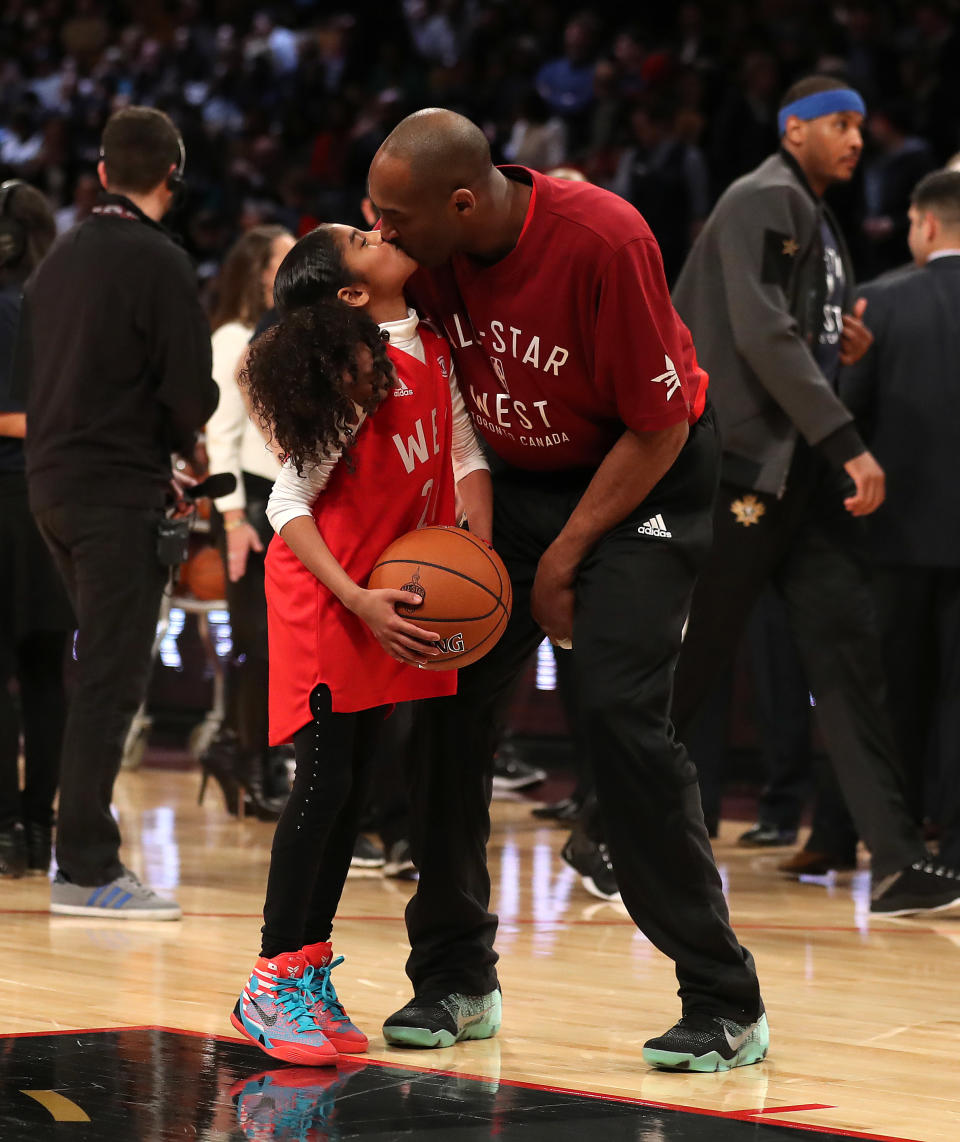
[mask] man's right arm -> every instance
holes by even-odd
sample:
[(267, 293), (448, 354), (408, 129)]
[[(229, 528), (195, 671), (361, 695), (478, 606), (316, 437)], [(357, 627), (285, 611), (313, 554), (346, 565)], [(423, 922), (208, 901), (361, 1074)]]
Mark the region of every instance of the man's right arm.
[(209, 325), (199, 301), (196, 282), (188, 261), (179, 250), (171, 250), (158, 265), (146, 303), (151, 307), (143, 322), (148, 333), (154, 375), (158, 377), (157, 399), (166, 407), (172, 432), (172, 449), (186, 454), (191, 450), (195, 436), (216, 408), (219, 391), (212, 376), (212, 357)]

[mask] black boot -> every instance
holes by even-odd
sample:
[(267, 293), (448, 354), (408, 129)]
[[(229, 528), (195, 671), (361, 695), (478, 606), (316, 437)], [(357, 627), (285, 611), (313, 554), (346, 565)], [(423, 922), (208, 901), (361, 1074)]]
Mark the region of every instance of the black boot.
[(47, 876), (50, 868), (52, 852), (52, 826), (29, 821), (25, 825), (26, 835), (27, 873), (31, 876)]
[(290, 771), (288, 765), (288, 758), (292, 757), (292, 747), (287, 746), (269, 747), (265, 752), (263, 758), (263, 789), (265, 796), (269, 799), (281, 798), (285, 799), (291, 791)]
[(19, 878), (23, 876), (27, 865), (27, 858), (25, 832), (24, 826), (18, 821), (12, 824), (0, 829), (0, 877)]

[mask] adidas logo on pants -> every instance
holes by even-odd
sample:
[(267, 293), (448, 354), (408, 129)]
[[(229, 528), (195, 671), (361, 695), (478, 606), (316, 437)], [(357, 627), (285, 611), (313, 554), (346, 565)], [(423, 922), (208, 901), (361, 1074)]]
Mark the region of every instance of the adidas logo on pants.
[(652, 536), (660, 538), (672, 538), (672, 533), (668, 530), (661, 514), (657, 514), (637, 529), (639, 534)]

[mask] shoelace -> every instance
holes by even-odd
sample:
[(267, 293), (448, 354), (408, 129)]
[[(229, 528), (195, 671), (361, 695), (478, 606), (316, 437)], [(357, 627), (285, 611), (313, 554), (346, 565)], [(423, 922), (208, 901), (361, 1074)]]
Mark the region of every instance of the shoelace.
[(129, 891), (134, 898), (141, 899), (153, 898), (156, 894), (150, 888), (142, 883), (134, 873), (129, 870), (125, 869), (118, 879), (123, 885), (124, 891)]
[(956, 870), (942, 865), (938, 867), (931, 862), (921, 861), (913, 863), (912, 868), (915, 870), (946, 879), (957, 879), (958, 875)]
[(330, 974), (333, 969), (344, 962), (344, 957), (340, 956), (328, 965), (315, 969), (307, 969), (312, 971), (312, 986), (310, 990), (311, 1002), (321, 1002), (323, 1012), (329, 1013), (332, 1021), (340, 1023), (349, 1022), (349, 1018), (337, 996)]
[(306, 966), (302, 977), (298, 979), (278, 980), (273, 996), (275, 1004), (283, 1009), (296, 1024), (299, 1030), (308, 1031), (317, 1029), (317, 1024), (305, 1001), (308, 997), (312, 1000), (312, 986), (314, 970), (311, 966)]

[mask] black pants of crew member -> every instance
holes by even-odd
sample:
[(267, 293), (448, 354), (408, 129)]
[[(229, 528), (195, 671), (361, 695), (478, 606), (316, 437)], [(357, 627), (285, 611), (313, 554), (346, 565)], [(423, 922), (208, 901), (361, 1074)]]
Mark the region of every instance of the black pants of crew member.
[[(9, 689), (4, 663), (0, 661), (0, 829), (19, 821), (49, 828), (53, 822), (53, 806), (59, 779), (60, 753), (67, 707), (63, 678), (65, 649), (68, 637), (66, 631), (34, 631), (10, 650), (8, 668), (19, 684), (19, 710)], [(21, 726), (24, 740), (25, 780), (22, 793), (19, 786), (18, 759)]]
[(304, 945), (328, 940), (348, 871), (365, 796), (370, 768), (384, 732), (386, 708), (379, 707), (352, 713), (333, 713), (329, 688), (317, 686), (309, 697), (313, 719), (294, 735), (297, 774), (274, 835), (264, 912), (261, 955), (270, 956), (299, 950)]
[(77, 660), (62, 750), (56, 854), (60, 870), (75, 883), (97, 887), (121, 875), (119, 830), (109, 808), (129, 725), (146, 691), (151, 667), (151, 652), (167, 571), (157, 560), (157, 527), (162, 510), (73, 504), (43, 510), (36, 520), (63, 577), (78, 623)]
[[(673, 673), (696, 574), (709, 548), (718, 454), (715, 420), (709, 410), (694, 429), (674, 466), (636, 511), (599, 541), (578, 571), (573, 639), (577, 698), (623, 900), (640, 929), (675, 962), (685, 1011), (705, 1010), (732, 1017), (755, 1018), (761, 1000), (752, 958), (734, 936), (702, 817), (694, 765), (674, 735), (669, 716)], [(421, 880), (405, 914), (412, 950), (406, 968), (418, 997), (429, 998), (454, 990), (474, 994), (490, 992), (496, 985), (494, 938), (498, 919), (488, 911), (490, 883), (485, 860), (497, 705), (542, 636), (530, 613), (530, 594), (539, 558), (563, 527), (590, 477), (552, 472), (540, 477), (514, 470), (495, 474), (494, 544), (510, 571), (514, 592), (513, 615), (502, 639), (486, 658), (460, 672), (458, 695), (422, 706), (411, 753), (411, 843)], [(638, 528), (660, 512), (671, 535), (662, 539), (640, 534)]]
[[(960, 868), (960, 568), (885, 566), (878, 569), (875, 581), (890, 689), (890, 706), (894, 727), (903, 756), (913, 761), (913, 769), (906, 774), (909, 802), (917, 817), (924, 814), (925, 804), (933, 807), (930, 815), (942, 828), (939, 857), (941, 863)], [(925, 768), (930, 776), (925, 783)]]
[(689, 626), (677, 669), (672, 717), (681, 734), (697, 711), (717, 673), (728, 665), (751, 609), (764, 584), (771, 580), (784, 598), (813, 695), (822, 736), (856, 826), (872, 855), (874, 872), (881, 878), (923, 857), (926, 851), (918, 828), (906, 806), (892, 732), (885, 707), (886, 691), (877, 621), (867, 565), (859, 552), (860, 526), (843, 508), (843, 483), (811, 449), (800, 444), (782, 500), (722, 484), (717, 509), (714, 547), (694, 594)]

